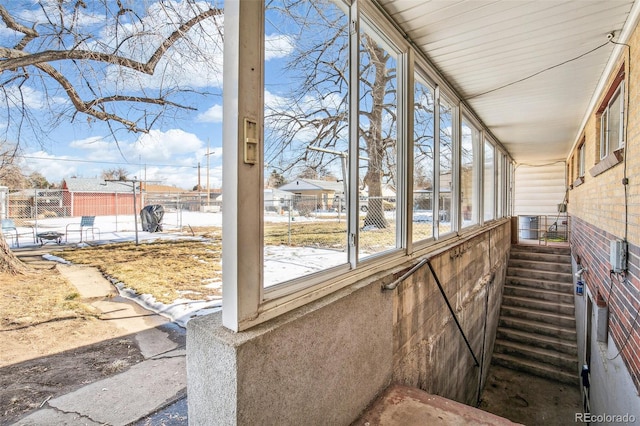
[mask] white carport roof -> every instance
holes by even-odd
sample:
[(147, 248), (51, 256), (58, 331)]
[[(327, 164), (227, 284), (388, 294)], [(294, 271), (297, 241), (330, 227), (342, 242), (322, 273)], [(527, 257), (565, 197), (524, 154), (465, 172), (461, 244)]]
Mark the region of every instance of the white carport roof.
[(617, 56), (624, 46), (608, 43), (607, 34), (614, 32), (614, 41), (624, 43), (637, 23), (639, 4), (632, 0), (525, 1), (505, 0), (492, 1), (478, 0), (455, 1), (377, 0), (378, 4), (449, 83), (454, 92), (469, 105), (518, 162), (565, 160), (578, 136), (594, 98), (603, 82), (600, 77), (609, 71), (612, 56)]

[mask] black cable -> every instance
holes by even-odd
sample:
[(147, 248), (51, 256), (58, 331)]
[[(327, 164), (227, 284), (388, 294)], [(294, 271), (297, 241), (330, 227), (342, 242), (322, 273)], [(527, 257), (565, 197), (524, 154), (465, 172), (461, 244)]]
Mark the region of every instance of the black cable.
[(466, 97), (466, 100), (470, 100), (502, 89), (516, 84), (530, 79), (543, 73), (579, 59), (592, 53), (608, 45), (612, 41), (608, 40), (608, 41), (582, 54), (549, 67), (530, 75), (512, 82), (503, 85), (498, 87), (472, 96)]
[(626, 346), (630, 339), (632, 332), (636, 330), (635, 328), (636, 322), (640, 313), (640, 304), (638, 308), (636, 311), (636, 313), (630, 327), (628, 330), (627, 335), (623, 343), (620, 347), (617, 354), (612, 358), (607, 358), (607, 360), (612, 361), (616, 359), (622, 352)]
[[(625, 214), (624, 222), (625, 226), (624, 235), (624, 241), (627, 242), (628, 232), (628, 187), (627, 166), (628, 148), (627, 150), (628, 138), (628, 128), (630, 101), (630, 88), (626, 88), (625, 93), (626, 108), (624, 116), (624, 142), (625, 144), (623, 166), (623, 178)], [(609, 43), (616, 45), (627, 46), (627, 66), (629, 71), (628, 74), (628, 81), (631, 81), (630, 72), (631, 74), (631, 47), (629, 44), (617, 42), (609, 39)]]
[[(140, 166), (142, 164), (124, 162), (106, 161), (89, 160), (73, 159), (59, 158), (49, 157), (27, 156), (20, 156), (20, 158), (28, 159), (43, 160), (52, 160), (58, 162), (62, 161), (65, 162), (90, 163), (99, 164), (126, 165), (133, 166)], [(187, 168), (196, 168), (197, 166), (178, 165), (156, 164), (144, 163), (142, 165), (147, 166), (164, 167)]]

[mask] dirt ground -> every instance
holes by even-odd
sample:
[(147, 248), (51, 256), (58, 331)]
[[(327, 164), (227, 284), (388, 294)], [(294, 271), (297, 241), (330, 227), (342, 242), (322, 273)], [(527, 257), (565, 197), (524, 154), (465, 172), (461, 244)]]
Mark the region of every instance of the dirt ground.
[(126, 370), (131, 366), (144, 359), (132, 336), (107, 321), (103, 321), (79, 297), (74, 288), (59, 275), (49, 262), (22, 258), (35, 270), (33, 274), (22, 276), (0, 275), (3, 290), (0, 296), (0, 339), (2, 346), (0, 353), (0, 425), (10, 424), (27, 413), (40, 407), (49, 399), (69, 392), (87, 384)]
[(483, 391), (479, 409), (484, 410), (524, 425), (538, 425), (559, 426), (584, 424), (576, 421), (576, 413), (582, 413), (581, 404), (581, 397), (577, 377), (575, 386), (564, 384), (541, 378), (495, 365), (491, 365), (488, 379)]

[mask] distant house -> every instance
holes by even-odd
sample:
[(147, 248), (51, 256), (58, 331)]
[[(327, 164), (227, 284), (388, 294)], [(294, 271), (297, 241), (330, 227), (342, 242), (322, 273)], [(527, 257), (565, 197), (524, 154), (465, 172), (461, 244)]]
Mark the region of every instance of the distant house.
[(294, 195), (291, 192), (273, 188), (269, 188), (264, 190), (264, 207), (266, 211), (273, 211), (277, 212), (283, 209), (288, 209), (290, 201)]
[(344, 186), (343, 182), (308, 179), (297, 179), (279, 187), (279, 190), (289, 192), (301, 197), (310, 198), (314, 197), (318, 208), (325, 209), (335, 208), (334, 203), (336, 200), (344, 197)]
[(221, 192), (219, 188), (207, 190), (195, 191), (187, 190), (173, 186), (165, 185), (142, 183), (143, 192), (146, 204), (157, 204), (161, 205), (166, 209), (179, 209), (191, 211), (219, 212), (221, 208)]
[(142, 208), (143, 198), (139, 191), (139, 186), (136, 187), (136, 209), (134, 209), (133, 196), (133, 183), (122, 181), (108, 181), (98, 178), (69, 178), (63, 180), (62, 184), (63, 196), (63, 202), (67, 209), (69, 216), (92, 216), (109, 215), (134, 214), (135, 210), (139, 210)]

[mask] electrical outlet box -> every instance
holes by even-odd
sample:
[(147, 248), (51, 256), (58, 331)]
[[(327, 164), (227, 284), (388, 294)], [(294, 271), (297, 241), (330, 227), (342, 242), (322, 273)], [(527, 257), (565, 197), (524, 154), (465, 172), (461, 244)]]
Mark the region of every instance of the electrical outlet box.
[(610, 242), (610, 259), (611, 269), (616, 273), (620, 273), (626, 270), (627, 243), (622, 240), (614, 240)]

